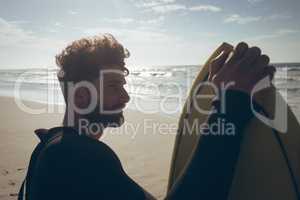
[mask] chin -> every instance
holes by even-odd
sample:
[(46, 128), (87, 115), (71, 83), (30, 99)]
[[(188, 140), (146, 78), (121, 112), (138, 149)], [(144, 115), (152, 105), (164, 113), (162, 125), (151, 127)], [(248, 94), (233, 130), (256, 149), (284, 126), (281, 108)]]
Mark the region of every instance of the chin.
[(115, 115), (113, 120), (112, 118), (112, 120), (108, 122), (107, 127), (114, 127), (116, 128), (122, 126), (124, 123), (124, 117), (122, 113), (120, 113), (116, 115)]
[(85, 118), (89, 120), (90, 123), (97, 123), (105, 128), (108, 127), (119, 127), (123, 125), (124, 123), (124, 118), (122, 110), (121, 112), (114, 114), (101, 114), (94, 112), (90, 114), (85, 116)]

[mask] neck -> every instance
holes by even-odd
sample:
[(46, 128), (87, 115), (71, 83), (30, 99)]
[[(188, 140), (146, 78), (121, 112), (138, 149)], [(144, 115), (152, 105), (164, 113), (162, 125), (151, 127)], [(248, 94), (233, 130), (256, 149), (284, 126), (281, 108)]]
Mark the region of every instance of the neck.
[(103, 132), (103, 130), (92, 131), (89, 125), (89, 120), (83, 117), (76, 113), (75, 112), (73, 116), (69, 116), (67, 111), (66, 110), (63, 120), (62, 125), (66, 127), (71, 127), (78, 131), (79, 135), (83, 134), (93, 139), (99, 140)]

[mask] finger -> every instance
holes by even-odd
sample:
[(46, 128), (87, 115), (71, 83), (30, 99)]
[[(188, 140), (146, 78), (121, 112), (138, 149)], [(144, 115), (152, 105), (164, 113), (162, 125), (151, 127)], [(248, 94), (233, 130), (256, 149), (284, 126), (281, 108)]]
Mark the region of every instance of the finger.
[(225, 63), (225, 62), (227, 59), (230, 53), (230, 51), (222, 51), (222, 53), (216, 58), (212, 61), (212, 65), (216, 68), (214, 69), (218, 69), (215, 71), (218, 71)]
[(260, 80), (261, 80), (267, 77), (269, 77), (269, 80), (272, 81), (274, 77), (274, 75), (276, 71), (275, 67), (273, 66), (267, 66), (263, 68), (263, 71), (262, 71), (256, 75), (259, 81)]
[(230, 53), (230, 51), (222, 51), (220, 55), (218, 55), (215, 59), (211, 61), (210, 67), (209, 71), (210, 69), (209, 81), (214, 77), (223, 66)]
[(270, 61), (270, 58), (266, 55), (262, 55), (256, 60), (255, 65), (255, 66), (264, 67), (268, 65)]
[(260, 48), (256, 47), (253, 47), (249, 48), (243, 57), (242, 61), (241, 62), (242, 65), (247, 66), (251, 65), (252, 64), (260, 57), (261, 53), (261, 52)]
[(250, 70), (258, 72), (260, 71), (264, 71), (266, 66), (268, 66), (270, 60), (268, 56), (266, 55), (262, 55), (260, 56), (259, 56), (255, 62), (254, 61), (252, 68), (251, 66)]
[(270, 76), (270, 77), (272, 81), (276, 72), (276, 68), (274, 66), (270, 65), (269, 65), (265, 67), (264, 68), (264, 72), (265, 74)]
[(240, 42), (236, 47), (232, 56), (229, 60), (228, 63), (232, 63), (242, 58), (245, 53), (247, 52), (248, 48), (248, 44), (244, 42)]

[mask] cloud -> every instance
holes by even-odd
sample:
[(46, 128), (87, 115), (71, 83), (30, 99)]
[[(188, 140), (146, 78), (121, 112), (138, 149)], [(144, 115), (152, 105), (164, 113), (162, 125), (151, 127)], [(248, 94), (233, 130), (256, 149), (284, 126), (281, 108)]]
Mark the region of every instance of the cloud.
[(213, 32), (203, 32), (199, 33), (200, 36), (210, 38), (218, 37), (221, 35), (219, 33)]
[(135, 0), (131, 0), (134, 2), (135, 6), (144, 8), (150, 8), (156, 6), (166, 5), (167, 4), (173, 3), (177, 0), (141, 0), (137, 1)]
[(9, 21), (10, 24), (19, 25), (30, 24), (31, 22), (30, 21), (22, 20), (17, 20), (13, 21)]
[(0, 36), (1, 46), (3, 46), (12, 44), (20, 42), (24, 40), (25, 41), (31, 40), (34, 38), (32, 32), (23, 30), (14, 23), (12, 23), (3, 19), (4, 18), (0, 18)]
[(283, 14), (273, 14), (269, 16), (241, 16), (238, 14), (233, 14), (229, 16), (228, 16), (224, 19), (224, 23), (230, 23), (245, 24), (253, 22), (261, 21), (266, 22), (276, 20), (283, 20), (292, 18), (292, 16), (291, 15)]
[(104, 22), (111, 23), (115, 23), (124, 25), (131, 24), (132, 24), (140, 26), (153, 26), (160, 25), (164, 22), (165, 18), (165, 17), (161, 15), (161, 16), (155, 18), (147, 19), (142, 19), (126, 18), (113, 18), (111, 19), (107, 18), (103, 19)]
[(134, 0), (130, 0), (135, 3), (133, 4), (137, 7), (146, 9), (143, 11), (152, 11), (161, 14), (163, 14), (178, 11), (204, 11), (215, 12), (219, 12), (223, 9), (222, 8), (212, 5), (205, 5), (207, 4), (202, 5), (198, 5), (189, 7), (183, 4), (180, 4), (176, 3), (176, 0), (138, 0), (140, 1)]
[(160, 25), (164, 22), (165, 18), (164, 16), (159, 16), (159, 17), (151, 19), (145, 20), (138, 20), (138, 23), (141, 25)]
[(56, 22), (55, 21), (54, 26), (61, 28), (65, 27), (64, 26), (61, 22)]
[(155, 6), (151, 8), (154, 12), (161, 13), (167, 13), (181, 10), (185, 10), (187, 9), (185, 5), (179, 4), (167, 4), (169, 5), (165, 5)]
[[(86, 28), (86, 27), (81, 29), (84, 33), (84, 35), (88, 36), (97, 34), (102, 33), (110, 33), (114, 35), (126, 48), (128, 48), (132, 56), (126, 61), (127, 65), (131, 68), (138, 65), (144, 65), (148, 66), (155, 65), (163, 65), (177, 63), (185, 63), (178, 60), (187, 59), (187, 57), (183, 56), (183, 50), (182, 46), (187, 42), (185, 40), (176, 34), (170, 33), (162, 29), (144, 29), (144, 27), (129, 28), (109, 27), (102, 27)], [(188, 56), (192, 56), (189, 53)], [(191, 48), (186, 48), (189, 50)]]
[(230, 23), (245, 24), (253, 22), (260, 21), (262, 18), (259, 16), (254, 17), (252, 16), (243, 17), (237, 14), (234, 14), (229, 16), (224, 19), (224, 23)]
[(49, 47), (55, 48), (64, 44), (64, 42), (57, 40), (49, 38), (43, 38), (39, 37), (32, 31), (26, 30), (22, 28), (17, 24), (13, 22), (8, 21), (2, 18), (0, 18), (0, 47), (22, 47), (40, 49), (50, 48)]
[(293, 17), (291, 15), (283, 14), (275, 14), (268, 16), (263, 19), (267, 21), (270, 20), (280, 20), (289, 19)]
[(134, 29), (120, 28), (102, 27), (100, 28), (88, 28), (83, 30), (84, 34), (89, 35), (95, 35), (101, 33), (110, 33), (119, 38), (122, 40), (128, 41), (139, 44), (140, 43), (149, 43), (149, 45), (156, 41), (164, 41), (169, 39), (171, 37), (162, 31), (154, 30)]
[(56, 22), (52, 22), (50, 26), (46, 26), (41, 28), (41, 30), (52, 33), (57, 33), (61, 32), (63, 28), (65, 28), (64, 24), (58, 21)]
[(72, 10), (70, 10), (69, 9), (68, 14), (73, 15), (77, 15), (78, 13), (79, 12)]
[(276, 38), (285, 36), (293, 34), (300, 33), (300, 30), (292, 29), (280, 29), (272, 33), (263, 35), (259, 35), (251, 38), (245, 39), (248, 40), (255, 41), (259, 41), (263, 40)]
[(298, 33), (300, 32), (300, 30), (290, 29), (281, 29), (277, 31), (277, 35), (280, 36), (291, 34)]
[(194, 6), (189, 8), (189, 10), (194, 11), (207, 11), (214, 12), (218, 12), (222, 11), (222, 8), (216, 6), (210, 5), (197, 5), (199, 6)]
[(254, 4), (263, 2), (265, 0), (248, 0), (249, 3)]
[(105, 18), (103, 21), (111, 23), (116, 23), (125, 24), (123, 25), (131, 23), (135, 21), (133, 18), (121, 18), (113, 19)]

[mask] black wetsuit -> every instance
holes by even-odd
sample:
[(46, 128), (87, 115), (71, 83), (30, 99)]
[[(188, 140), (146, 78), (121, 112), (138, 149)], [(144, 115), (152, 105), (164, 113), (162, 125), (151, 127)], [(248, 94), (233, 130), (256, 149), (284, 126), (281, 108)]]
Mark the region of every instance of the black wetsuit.
[[(41, 142), (33, 152), (29, 167), (25, 185), (22, 190), (26, 191), (26, 198), (32, 200), (51, 200), (108, 199), (120, 199), (141, 200), (146, 198), (143, 189), (130, 178), (124, 171), (117, 155), (104, 143), (85, 136), (79, 136), (77, 132), (73, 129), (68, 127), (57, 127), (47, 131), (47, 134), (40, 134)], [(216, 114), (211, 114), (207, 120), (209, 125), (215, 123), (221, 119), (236, 126), (235, 135), (227, 136), (217, 136), (207, 133), (202, 136), (200, 142), (191, 162), (186, 172), (176, 184), (166, 198), (169, 199), (199, 199), (203, 200), (218, 199), (227, 199), (228, 192), (230, 188), (236, 162), (238, 158), (242, 134), (242, 130), (248, 121), (252, 116), (250, 108), (249, 96), (241, 92), (233, 91), (227, 91), (226, 98), (226, 114), (220, 114), (220, 102), (217, 100), (213, 102), (213, 109), (217, 110)], [(64, 134), (56, 134), (62, 132)]]

